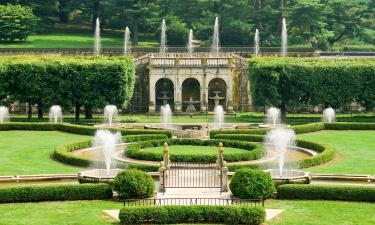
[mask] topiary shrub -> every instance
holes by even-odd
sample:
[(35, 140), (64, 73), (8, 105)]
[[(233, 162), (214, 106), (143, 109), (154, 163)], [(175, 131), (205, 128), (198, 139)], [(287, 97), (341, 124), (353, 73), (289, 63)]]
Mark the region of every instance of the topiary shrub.
[(131, 169), (133, 170), (126, 170), (118, 174), (115, 178), (113, 183), (113, 187), (115, 191), (119, 194), (120, 198), (129, 199), (133, 198), (135, 199), (152, 197), (155, 189), (154, 182), (151, 176), (143, 171), (137, 170)]
[(231, 181), (230, 185), (230, 189), (234, 196), (244, 199), (265, 199), (273, 197), (275, 192), (275, 189), (273, 181), (269, 173), (260, 170), (242, 169), (235, 173)]

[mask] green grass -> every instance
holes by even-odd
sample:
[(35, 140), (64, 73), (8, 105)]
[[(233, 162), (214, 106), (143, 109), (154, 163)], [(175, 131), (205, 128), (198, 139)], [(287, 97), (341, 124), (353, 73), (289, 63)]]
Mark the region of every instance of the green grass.
[[(93, 35), (89, 34), (76, 34), (56, 33), (54, 34), (46, 34), (32, 35), (25, 41), (13, 43), (0, 43), (0, 48), (93, 48), (94, 44), (94, 40)], [(103, 48), (123, 48), (123, 38), (117, 37), (109, 37), (103, 35), (101, 40)], [(139, 42), (139, 47), (153, 47), (158, 46), (156, 42), (146, 42)]]
[(307, 169), (312, 172), (319, 173), (355, 174), (375, 174), (375, 131), (323, 131), (299, 135), (298, 137), (305, 140), (313, 141), (323, 143), (328, 143), (332, 145), (337, 149), (340, 159), (336, 162), (316, 167)]
[(58, 162), (51, 159), (51, 154), (53, 153), (54, 145), (74, 142), (88, 139), (91, 137), (85, 136), (54, 131), (0, 131), (0, 175), (12, 175), (58, 173), (75, 173), (83, 169), (82, 168), (72, 167)]
[[(106, 225), (111, 224), (111, 221), (106, 221), (101, 210), (112, 209), (118, 209), (122, 207), (121, 203), (109, 201), (75, 201), (73, 202), (52, 202), (30, 203), (4, 204), (0, 204), (0, 225), (48, 225), (52, 224), (57, 225)], [(334, 225), (338, 224), (349, 225), (369, 225), (375, 223), (375, 204), (365, 203), (326, 201), (286, 201), (274, 200), (266, 203), (266, 208), (286, 209), (280, 216), (271, 221), (267, 222), (270, 225)]]
[(285, 209), (281, 216), (273, 220), (269, 221), (268, 225), (334, 225), (338, 224), (343, 225), (366, 225), (375, 224), (375, 204), (367, 203), (344, 202), (332, 201), (288, 201), (274, 200), (276, 201), (267, 202), (265, 206), (267, 208)]
[[(218, 150), (218, 148), (213, 146), (202, 146), (182, 145), (176, 145), (174, 146), (169, 146), (171, 156), (172, 155), (183, 155), (187, 154), (192, 155), (190, 154), (199, 155), (216, 155)], [(236, 148), (226, 147), (224, 149), (224, 154), (231, 154), (242, 153), (247, 150), (245, 150)], [(150, 148), (147, 148), (141, 151), (148, 152), (157, 152), (162, 154), (163, 150), (163, 147), (154, 147)]]

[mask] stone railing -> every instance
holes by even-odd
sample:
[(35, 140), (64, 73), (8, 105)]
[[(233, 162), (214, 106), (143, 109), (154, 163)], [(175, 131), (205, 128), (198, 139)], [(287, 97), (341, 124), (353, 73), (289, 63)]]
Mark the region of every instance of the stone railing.
[(150, 55), (150, 65), (153, 66), (232, 66), (233, 62), (231, 54), (225, 53), (212, 54), (196, 53), (155, 53)]

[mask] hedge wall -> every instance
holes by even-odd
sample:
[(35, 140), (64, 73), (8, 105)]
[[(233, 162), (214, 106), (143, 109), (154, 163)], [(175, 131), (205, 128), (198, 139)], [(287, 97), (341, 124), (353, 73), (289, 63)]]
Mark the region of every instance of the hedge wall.
[(21, 56), (4, 56), (0, 57), (0, 86), (0, 93), (10, 98), (14, 101), (26, 102), (46, 108), (52, 105), (61, 105), (69, 109), (73, 107), (79, 108), (84, 105), (87, 110), (86, 113), (91, 112), (93, 107), (102, 107), (108, 103), (120, 106), (126, 101), (129, 101), (133, 95), (135, 80), (135, 67), (132, 59), (127, 57), (82, 57), (60, 56), (23, 55)]
[[(217, 146), (220, 142), (223, 143), (224, 147), (230, 147), (243, 149), (247, 151), (240, 153), (231, 153), (226, 154), (224, 149), (224, 159), (228, 162), (235, 162), (251, 160), (260, 159), (263, 155), (263, 148), (258, 144), (235, 140), (216, 140), (186, 139), (168, 139), (170, 140), (150, 141), (145, 141), (136, 143), (129, 145), (124, 153), (127, 157), (135, 159), (151, 161), (163, 161), (163, 152), (149, 152), (141, 151), (142, 148), (145, 148), (161, 146), (166, 142), (171, 146), (176, 145), (184, 145), (207, 146)], [(182, 155), (178, 155), (171, 153), (170, 154), (171, 161), (176, 162), (203, 162), (207, 163), (216, 161), (216, 155), (208, 154), (189, 154), (187, 148), (187, 153)]]
[(125, 207), (120, 210), (120, 223), (133, 225), (134, 224), (165, 224), (200, 223), (229, 224), (237, 224), (260, 225), (265, 221), (265, 209), (260, 207), (238, 206), (233, 205), (229, 206), (180, 206), (174, 205), (172, 206), (143, 206)]
[(277, 198), (282, 199), (308, 199), (314, 200), (318, 199), (329, 200), (357, 201), (375, 202), (375, 187), (367, 186), (355, 186), (333, 185), (310, 185), (312, 184), (304, 185), (305, 184), (298, 185), (294, 184), (290, 185), (278, 185), (277, 192)]
[(62, 184), (60, 185), (51, 185), (29, 186), (22, 186), (6, 188), (0, 188), (0, 203), (27, 202), (49, 201), (68, 200), (84, 200), (107, 199), (112, 199), (112, 189), (110, 185), (104, 184), (73, 184), (75, 185), (67, 184)]
[(260, 58), (251, 58), (249, 64), (249, 76), (252, 92), (253, 104), (258, 106), (271, 105), (281, 108), (284, 113), (286, 111), (286, 107), (304, 104), (331, 106), (334, 108), (339, 108), (351, 103), (354, 99), (369, 108), (375, 106), (375, 95), (372, 94), (375, 87), (375, 59), (338, 59), (304, 58), (270, 57), (262, 57)]

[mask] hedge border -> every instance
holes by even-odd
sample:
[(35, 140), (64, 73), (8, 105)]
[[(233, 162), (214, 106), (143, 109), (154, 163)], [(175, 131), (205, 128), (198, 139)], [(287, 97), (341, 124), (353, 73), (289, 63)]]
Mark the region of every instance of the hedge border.
[(113, 195), (112, 188), (109, 184), (59, 184), (57, 185), (37, 185), (21, 186), (6, 188), (0, 188), (0, 203), (30, 202), (50, 201), (73, 200), (86, 200), (107, 199), (111, 199)]
[(120, 224), (142, 224), (146, 223), (151, 224), (161, 224), (204, 223), (237, 224), (242, 224), (257, 225), (262, 224), (265, 220), (265, 209), (261, 207), (253, 207), (236, 205), (226, 206), (202, 206), (198, 205), (190, 206), (182, 206), (173, 205), (169, 206), (135, 206), (125, 207), (120, 210)]
[[(241, 149), (246, 150), (242, 153), (225, 154), (225, 149), (224, 152), (224, 159), (228, 162), (238, 162), (243, 161), (260, 159), (264, 155), (264, 151), (262, 146), (258, 144), (236, 140), (224, 140), (213, 139), (209, 140), (191, 139), (170, 139), (166, 140), (161, 140), (145, 141), (132, 144), (128, 145), (127, 150), (123, 152), (125, 156), (134, 159), (150, 161), (155, 161), (159, 162), (163, 160), (163, 153), (159, 152), (148, 152), (140, 151), (144, 148), (156, 147), (161, 146), (166, 142), (171, 146), (176, 145), (182, 145), (205, 146), (216, 146), (220, 143), (223, 143), (224, 147), (232, 147)], [(216, 155), (209, 154), (205, 155), (186, 154), (182, 155), (176, 155), (171, 153), (170, 155), (171, 161), (176, 162), (189, 162), (212, 163), (216, 161)]]
[(290, 185), (288, 184), (278, 186), (277, 191), (277, 199), (296, 199), (319, 200), (333, 200), (354, 201), (375, 202), (375, 187), (369, 186), (360, 186), (326, 185), (321, 185), (307, 184), (309, 185), (301, 184), (294, 184)]

